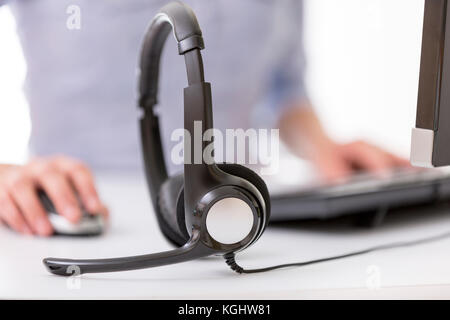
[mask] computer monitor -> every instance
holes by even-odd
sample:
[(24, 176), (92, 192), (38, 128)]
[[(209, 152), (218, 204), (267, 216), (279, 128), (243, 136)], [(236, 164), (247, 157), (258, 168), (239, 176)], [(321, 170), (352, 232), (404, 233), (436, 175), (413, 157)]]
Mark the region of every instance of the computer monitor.
[(416, 126), (412, 132), (411, 155), (411, 164), (426, 167), (438, 167), (450, 165), (450, 8), (447, 0), (425, 0), (423, 32), (419, 86), (416, 121)]

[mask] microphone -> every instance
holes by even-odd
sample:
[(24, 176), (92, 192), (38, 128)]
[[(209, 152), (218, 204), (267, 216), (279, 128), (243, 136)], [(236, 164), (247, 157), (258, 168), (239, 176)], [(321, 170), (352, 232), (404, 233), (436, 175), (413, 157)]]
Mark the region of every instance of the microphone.
[(83, 259), (79, 260), (75, 259), (47, 258), (43, 259), (43, 263), (50, 272), (56, 275), (65, 276), (72, 276), (75, 267), (78, 274), (91, 273), (112, 272), (132, 270), (156, 267), (184, 262), (211, 255), (216, 251), (202, 244), (200, 240), (200, 231), (194, 228), (190, 240), (183, 246), (176, 249), (158, 253), (117, 258), (101, 259)]

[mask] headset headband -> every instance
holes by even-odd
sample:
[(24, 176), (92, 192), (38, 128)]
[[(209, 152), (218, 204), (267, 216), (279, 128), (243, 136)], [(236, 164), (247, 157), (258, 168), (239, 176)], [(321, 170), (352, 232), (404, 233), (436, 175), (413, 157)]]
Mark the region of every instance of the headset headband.
[[(141, 54), (140, 77), (139, 91), (140, 95), (139, 100), (139, 105), (145, 109), (151, 109), (157, 102), (157, 98), (160, 58), (163, 47), (169, 33), (173, 30), (174, 37), (178, 44), (178, 50), (180, 55), (185, 55), (186, 67), (189, 85), (195, 83), (204, 82), (202, 59), (199, 50), (204, 49), (204, 44), (201, 30), (194, 14), (189, 7), (180, 2), (172, 2), (163, 7), (160, 11), (154, 18), (145, 37)], [(193, 50), (195, 52), (188, 53)]]

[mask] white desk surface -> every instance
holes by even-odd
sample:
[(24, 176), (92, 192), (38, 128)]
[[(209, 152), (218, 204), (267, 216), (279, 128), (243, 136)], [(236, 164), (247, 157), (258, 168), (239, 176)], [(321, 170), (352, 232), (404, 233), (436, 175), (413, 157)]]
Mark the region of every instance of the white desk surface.
[[(158, 229), (149, 198), (144, 178), (111, 176), (98, 179), (100, 193), (111, 208), (111, 225), (106, 235), (94, 238), (35, 238), (19, 236), (4, 228), (0, 228), (0, 298), (47, 298), (68, 299), (72, 298), (181, 299), (204, 299), (227, 298), (234, 299), (389, 298), (450, 298), (450, 239), (413, 247), (389, 250), (300, 268), (283, 269), (261, 274), (239, 275), (230, 271), (221, 257), (211, 257), (181, 264), (151, 269), (105, 274), (87, 274), (78, 279), (60, 277), (49, 274), (41, 263), (43, 257), (98, 258), (143, 254), (165, 250), (171, 248)], [(389, 217), (383, 226), (374, 230), (354, 228), (347, 224), (299, 223), (284, 227), (270, 227), (255, 245), (238, 255), (237, 259), (244, 267), (257, 267), (329, 256), (384, 243), (425, 237), (450, 230), (450, 214), (425, 212), (408, 216)]]

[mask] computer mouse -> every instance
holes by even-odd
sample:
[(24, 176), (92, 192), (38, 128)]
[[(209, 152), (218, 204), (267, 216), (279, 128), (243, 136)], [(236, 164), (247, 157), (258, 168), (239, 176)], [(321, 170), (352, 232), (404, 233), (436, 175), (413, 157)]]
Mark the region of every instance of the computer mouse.
[(101, 214), (96, 215), (92, 215), (85, 210), (81, 204), (80, 205), (82, 212), (82, 216), (77, 224), (71, 222), (63, 216), (57, 213), (55, 208), (52, 202), (45, 192), (39, 189), (38, 194), (45, 210), (47, 211), (49, 220), (54, 230), (54, 235), (73, 236), (96, 236), (102, 234), (105, 228), (105, 223), (104, 218)]

